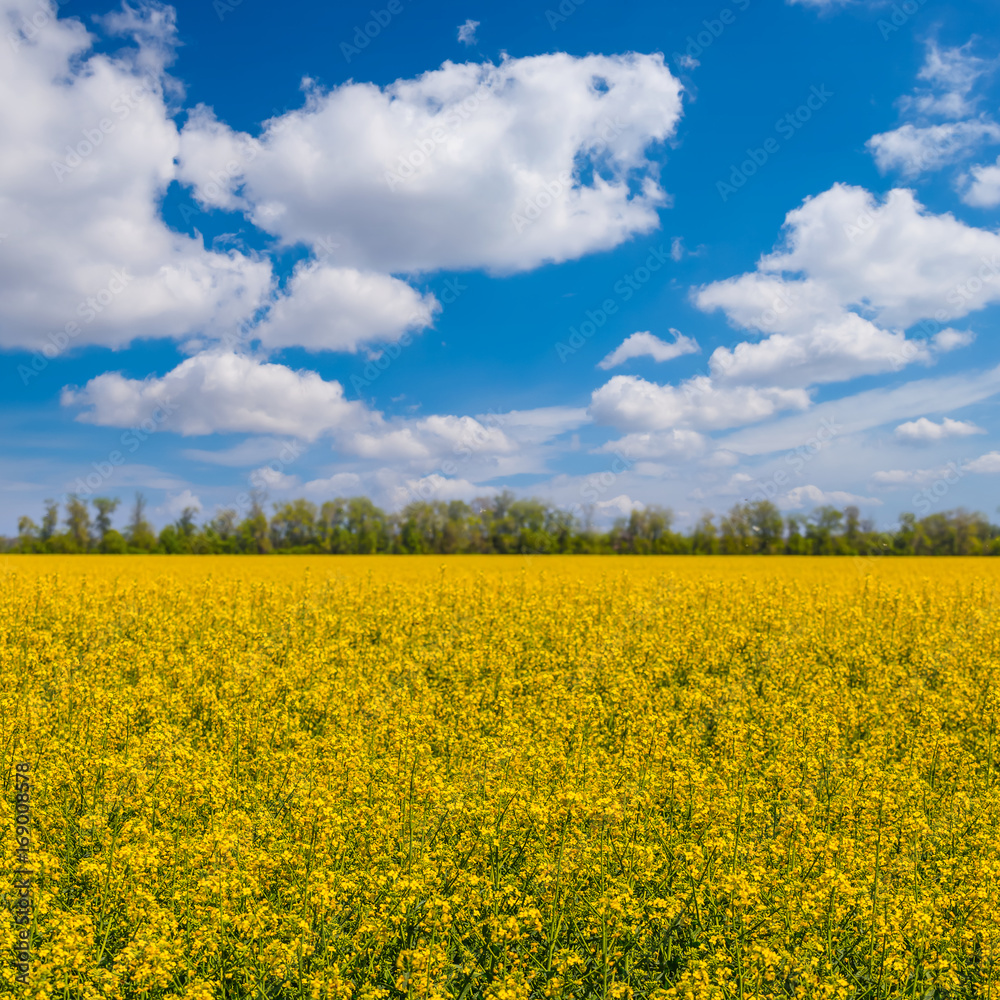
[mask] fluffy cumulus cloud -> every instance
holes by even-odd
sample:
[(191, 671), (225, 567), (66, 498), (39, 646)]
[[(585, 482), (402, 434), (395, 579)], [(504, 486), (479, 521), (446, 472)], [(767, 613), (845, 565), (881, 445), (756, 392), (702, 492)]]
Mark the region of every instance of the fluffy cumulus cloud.
[(189, 510), (200, 511), (203, 506), (199, 498), (190, 489), (187, 488), (179, 492), (169, 493), (163, 504), (153, 509), (153, 513), (169, 521), (175, 520)]
[(1000, 158), (993, 164), (975, 166), (960, 181), (963, 201), (972, 206), (983, 208), (990, 208), (1000, 204)]
[(816, 323), (801, 333), (778, 333), (758, 343), (742, 342), (731, 349), (719, 348), (711, 355), (710, 366), (714, 375), (734, 381), (753, 381), (764, 380), (789, 385), (844, 381), (862, 375), (900, 369), (911, 360), (929, 361), (932, 355), (926, 346), (907, 341), (903, 333), (886, 331), (853, 313), (844, 311), (831, 320), (817, 319)]
[(633, 235), (653, 230), (667, 198), (649, 154), (652, 145), (672, 138), (681, 114), (681, 87), (659, 55), (589, 56), (580, 58), (558, 53), (488, 64), (446, 62), (440, 69), (384, 87), (351, 82), (327, 91), (309, 89), (304, 107), (267, 123), (258, 139), (231, 130), (201, 107), (181, 133), (180, 173), (203, 205), (242, 209), (256, 225), (289, 244), (335, 240), (331, 263), (391, 274), (483, 267), (507, 273), (614, 247)]
[[(240, 443), (184, 451), (193, 462), (251, 470), (251, 481), (277, 494), (296, 490), (310, 497), (367, 493), (397, 506), (414, 499), (473, 500), (509, 476), (548, 474), (552, 458), (569, 448), (621, 464), (593, 500), (610, 517), (642, 506), (630, 495), (690, 462), (709, 496), (742, 496), (755, 485), (740, 457), (800, 445), (828, 417), (842, 434), (864, 426), (893, 426), (901, 444), (928, 444), (983, 433), (976, 425), (941, 416), (995, 392), (1000, 369), (813, 405), (814, 386), (926, 364), (973, 342), (974, 333), (949, 325), (1000, 301), (1000, 234), (925, 209), (907, 189), (879, 199), (859, 187), (837, 184), (788, 213), (781, 243), (752, 270), (693, 290), (695, 305), (754, 335), (714, 351), (705, 373), (672, 385), (617, 374), (592, 392), (589, 407), (553, 406), (500, 413), (392, 417), (346, 397), (341, 383), (267, 359), (284, 348), (348, 352), (392, 344), (433, 325), (441, 307), (419, 276), (443, 269), (514, 273), (612, 248), (656, 228), (669, 199), (658, 165), (680, 122), (682, 89), (659, 54), (576, 57), (561, 53), (483, 63), (452, 64), (384, 87), (351, 81), (328, 91), (307, 83), (302, 107), (264, 123), (258, 135), (236, 131), (203, 105), (175, 124), (184, 94), (168, 73), (176, 37), (171, 9), (149, 5), (98, 20), (101, 30), (131, 38), (133, 48), (111, 55), (77, 21), (50, 19), (44, 30), (23, 33), (0, 66), (0, 119), (7, 142), (0, 164), (5, 213), (0, 251), (0, 346), (43, 347), (42, 337), (62, 330), (54, 349), (87, 343), (118, 347), (142, 337), (174, 337), (195, 353), (164, 374), (138, 379), (110, 371), (63, 391), (62, 401), (82, 421), (105, 427), (150, 427), (187, 436), (250, 435)], [(986, 141), (1000, 141), (1000, 127), (977, 109), (976, 88), (987, 67), (967, 50), (930, 47), (917, 91), (902, 104), (915, 120), (870, 140), (878, 166), (911, 175), (952, 163)], [(188, 186), (202, 207), (242, 213), (276, 249), (310, 254), (279, 285), (267, 253), (219, 252), (164, 225), (159, 204), (172, 182)], [(696, 341), (671, 328), (672, 340), (635, 332), (598, 363), (606, 371), (640, 358), (663, 363), (700, 350)], [(934, 484), (947, 474), (1000, 472), (1000, 454), (991, 452), (961, 466), (876, 473), (873, 486)], [(783, 508), (880, 502), (830, 485), (818, 476), (779, 495)], [(1000, 165), (972, 167), (959, 188), (968, 204), (1000, 204)], [(41, 9), (31, 0), (0, 0), (0, 12), (17, 22)], [(293, 468), (281, 455), (303, 453), (327, 450), (330, 464)], [(171, 514), (197, 501), (188, 484), (172, 481)], [(576, 431), (590, 422), (614, 431), (582, 446)], [(222, 348), (237, 328), (247, 353)], [(688, 257), (679, 238), (661, 259)], [(460, 41), (474, 43), (475, 21), (461, 28)], [(839, 0), (788, 0), (831, 9)]]
[(402, 507), (409, 503), (417, 501), (443, 501), (460, 500), (469, 502), (476, 498), (493, 495), (499, 491), (495, 487), (477, 485), (467, 479), (443, 476), (437, 473), (433, 473), (427, 476), (418, 478), (407, 478), (403, 482), (383, 488), (393, 507)]
[(590, 411), (594, 421), (625, 431), (657, 431), (674, 429), (717, 430), (760, 421), (782, 410), (793, 408), (803, 409), (809, 406), (809, 395), (802, 389), (760, 388), (748, 386), (720, 387), (704, 376), (695, 377), (678, 387), (653, 383), (634, 376), (618, 375), (593, 392)]
[(675, 428), (671, 430), (650, 432), (635, 432), (624, 436), (623, 438), (605, 443), (599, 450), (606, 453), (618, 454), (631, 461), (666, 458), (687, 460), (703, 454), (707, 446), (706, 437), (695, 431)]
[(338, 496), (354, 494), (359, 492), (363, 489), (361, 476), (352, 472), (339, 472), (326, 477), (310, 480), (303, 485), (302, 490), (307, 496), (326, 499), (332, 496)]
[[(152, 3), (94, 20), (104, 39), (28, 0), (0, 0), (0, 15), (12, 25), (10, 54), (0, 65), (0, 119), (8, 145), (0, 169), (6, 202), (0, 253), (0, 346), (46, 347), (49, 357), (77, 344), (124, 346), (141, 337), (180, 339), (190, 357), (165, 374), (136, 379), (112, 370), (62, 392), (62, 403), (86, 423), (116, 427), (149, 426), (183, 435), (248, 434), (250, 439), (225, 449), (187, 449), (184, 456), (200, 463), (247, 468), (268, 489), (421, 488), (443, 496), (469, 495), (477, 478), (544, 471), (557, 439), (591, 420), (584, 408), (550, 407), (497, 414), (389, 418), (347, 398), (340, 383), (266, 359), (285, 348), (349, 352), (392, 342), (432, 325), (441, 306), (413, 277), (449, 267), (515, 272), (613, 247), (659, 226), (659, 210), (670, 203), (658, 173), (663, 144), (673, 138), (681, 113), (681, 87), (659, 54), (575, 57), (562, 53), (483, 64), (454, 64), (384, 87), (350, 82), (326, 92), (308, 84), (302, 108), (264, 123), (258, 136), (235, 131), (205, 106), (194, 107), (178, 131), (184, 89), (167, 74), (176, 42), (173, 9)], [(242, 212), (263, 234), (277, 237), (277, 251), (304, 246), (310, 254), (279, 287), (268, 252), (206, 250), (204, 241), (171, 231), (159, 211), (168, 187), (174, 182), (189, 187), (203, 208)], [(274, 452), (325, 437), (346, 467), (305, 483), (275, 466)], [(654, 356), (694, 347), (680, 335), (674, 345), (646, 344)], [(385, 482), (370, 479), (381, 463), (394, 469)], [(131, 47), (113, 54), (112, 36), (126, 37)], [(461, 40), (473, 43), (475, 22), (466, 23)], [(41, 10), (45, 30), (28, 23)]]
[[(634, 376), (615, 376), (592, 394), (591, 413), (595, 421), (635, 435), (684, 430), (703, 432), (732, 429), (768, 420), (784, 411), (804, 411), (811, 407), (810, 386), (899, 370), (914, 362), (930, 364), (941, 354), (970, 344), (975, 335), (943, 324), (1000, 300), (1000, 234), (969, 226), (948, 215), (929, 214), (908, 190), (894, 190), (881, 202), (862, 188), (836, 185), (787, 214), (782, 246), (762, 258), (754, 271), (694, 289), (694, 302), (704, 311), (722, 310), (734, 327), (766, 336), (716, 349), (709, 360), (709, 376), (700, 375), (675, 385), (662, 385)], [(702, 453), (689, 439), (682, 448), (676, 439), (633, 438), (629, 442), (643, 458)], [(603, 368), (653, 347), (643, 337), (638, 344), (631, 338), (604, 361)], [(906, 330), (921, 321), (920, 336), (907, 337)], [(733, 451), (743, 451), (736, 436)]]
[[(784, 247), (762, 258), (753, 272), (702, 287), (695, 292), (696, 305), (707, 311), (722, 309), (735, 327), (770, 335), (761, 340), (718, 349), (709, 360), (713, 377), (726, 382), (766, 380), (779, 385), (809, 385), (895, 370), (915, 361), (927, 363), (937, 354), (971, 342), (971, 333), (940, 329), (942, 324), (1000, 301), (1000, 234), (966, 225), (949, 214), (936, 215), (926, 211), (909, 190), (895, 189), (880, 201), (864, 189), (838, 184), (787, 214)], [(906, 338), (904, 331), (922, 320), (924, 337)]]
[(478, 482), (500, 476), (547, 471), (547, 461), (553, 455), (556, 441), (563, 435), (588, 421), (586, 411), (573, 408), (548, 407), (533, 410), (463, 416), (441, 415), (412, 419), (385, 419), (374, 413), (368, 429), (337, 439), (341, 453), (352, 455), (368, 463), (385, 463), (397, 471), (404, 470), (422, 475), (437, 474), (449, 480), (464, 477)]
[(964, 470), (970, 472), (980, 474), (993, 474), (1000, 473), (1000, 452), (992, 451), (977, 458), (969, 462), (964, 466)]
[(596, 501), (593, 505), (599, 518), (606, 519), (612, 517), (626, 517), (634, 511), (641, 511), (645, 509), (645, 504), (632, 498), (626, 494), (621, 494), (612, 498)]
[(619, 366), (629, 360), (642, 357), (649, 357), (658, 362), (665, 362), (687, 354), (697, 353), (700, 349), (696, 341), (671, 328), (670, 332), (675, 336), (672, 342), (665, 341), (648, 332), (637, 332), (629, 336), (617, 348), (598, 363), (598, 368), (607, 369)]
[[(102, 426), (145, 427), (188, 435), (239, 433), (262, 435), (220, 452), (192, 448), (187, 457), (222, 465), (251, 465), (275, 457), (281, 473), (288, 454), (300, 455), (303, 447), (275, 435), (311, 442), (325, 436), (343, 459), (359, 461), (365, 469), (382, 464), (424, 475), (434, 473), (454, 477), (457, 473), (481, 479), (501, 475), (544, 471), (555, 440), (589, 420), (584, 409), (556, 407), (473, 416), (437, 415), (414, 419), (388, 418), (355, 400), (346, 399), (340, 382), (323, 380), (318, 374), (223, 351), (206, 351), (193, 356), (162, 376), (138, 380), (113, 372), (97, 376), (81, 388), (66, 388), (62, 395), (63, 405), (78, 410), (78, 420)], [(269, 489), (291, 483), (288, 479), (263, 482)]]
[(169, 114), (178, 89), (164, 71), (173, 55), (174, 23), (171, 8), (148, 7), (104, 19), (105, 30), (130, 35), (136, 44), (116, 55), (94, 53), (92, 37), (78, 20), (58, 19), (34, 0), (0, 0), (0, 19), (5, 27), (4, 54), (0, 62), (0, 128), (5, 140), (0, 163), (0, 186), (4, 193), (4, 238), (0, 243), (0, 346), (36, 349), (51, 357), (75, 345), (98, 344), (116, 347), (142, 337), (184, 337), (194, 332), (220, 332), (251, 316), (271, 291), (271, 265), (243, 253), (207, 251), (201, 242), (169, 230), (159, 212), (160, 202), (175, 173), (181, 139)]
[(258, 490), (274, 493), (281, 493), (296, 489), (300, 486), (300, 481), (297, 476), (283, 472), (280, 468), (276, 468), (274, 464), (258, 467), (249, 475), (249, 483)]
[(403, 461), (437, 459), (456, 452), (469, 456), (475, 453), (487, 453), (493, 455), (512, 454), (516, 449), (515, 444), (499, 426), (481, 423), (472, 416), (455, 417), (434, 415), (399, 427), (380, 428), (370, 433), (360, 433), (353, 439), (352, 450), (361, 457), (389, 461), (399, 460)]
[(262, 322), (254, 329), (254, 335), (267, 350), (301, 345), (310, 351), (329, 350), (352, 352), (371, 342), (394, 342), (410, 331), (428, 327), (441, 307), (433, 295), (420, 293), (410, 285), (392, 276), (344, 267), (335, 267), (313, 262), (298, 267)]
[(332, 429), (344, 432), (365, 427), (370, 417), (362, 403), (347, 400), (338, 381), (324, 381), (316, 372), (298, 372), (279, 364), (260, 363), (248, 357), (224, 352), (205, 352), (188, 359), (162, 377), (137, 380), (112, 372), (97, 376), (80, 389), (65, 389), (62, 396), (63, 405), (81, 408), (80, 420), (104, 426), (130, 427), (152, 419), (160, 428), (184, 435), (202, 435), (224, 432), (289, 435), (313, 441), (321, 434)]
[(959, 330), (952, 328), (946, 328), (933, 335), (931, 339), (931, 346), (940, 353), (944, 353), (971, 345), (975, 340), (975, 334), (968, 330)]
[(945, 418), (939, 423), (935, 423), (924, 416), (914, 421), (905, 422), (896, 427), (894, 433), (896, 438), (904, 443), (924, 445), (951, 438), (968, 436), (986, 433), (984, 429), (970, 422)]
[[(681, 87), (657, 55), (575, 57), (560, 54), (486, 64), (453, 65), (383, 88), (350, 82), (329, 92), (309, 89), (302, 109), (266, 123), (259, 138), (233, 130), (202, 105), (193, 109), (180, 133), (174, 119), (183, 102), (183, 87), (167, 73), (177, 43), (173, 8), (149, 3), (94, 20), (111, 45), (33, 0), (0, 0), (0, 17), (9, 29), (0, 67), (0, 126), (7, 142), (0, 166), (5, 206), (0, 255), (0, 347), (34, 348), (50, 358), (85, 343), (120, 347), (142, 337), (168, 337), (187, 341), (193, 349), (231, 338), (237, 327), (269, 351), (301, 345), (310, 350), (355, 351), (366, 344), (391, 342), (432, 324), (439, 303), (394, 275), (456, 266), (517, 270), (610, 247), (658, 226), (657, 209), (668, 202), (649, 151), (673, 135), (681, 113)], [(171, 182), (191, 185), (202, 206), (240, 211), (286, 245), (305, 243), (319, 259), (301, 266), (279, 292), (267, 255), (206, 249), (202, 239), (171, 231), (159, 209)], [(555, 128), (548, 112), (554, 100), (563, 108)], [(115, 53), (116, 36), (128, 44)]]

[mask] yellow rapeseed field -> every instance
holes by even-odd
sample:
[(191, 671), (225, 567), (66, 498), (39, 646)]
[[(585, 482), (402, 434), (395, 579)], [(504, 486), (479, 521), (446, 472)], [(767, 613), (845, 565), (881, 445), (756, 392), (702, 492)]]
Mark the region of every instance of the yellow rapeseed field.
[(28, 985), (15, 982), (16, 923), (5, 922), (1, 992), (41, 998), (430, 998), (627, 997), (1000, 998), (1000, 802), (996, 742), (1000, 562), (994, 560), (611, 557), (21, 557), (0, 565), (0, 676), (7, 903), (19, 913), (14, 794), (18, 764), (29, 765), (31, 956)]

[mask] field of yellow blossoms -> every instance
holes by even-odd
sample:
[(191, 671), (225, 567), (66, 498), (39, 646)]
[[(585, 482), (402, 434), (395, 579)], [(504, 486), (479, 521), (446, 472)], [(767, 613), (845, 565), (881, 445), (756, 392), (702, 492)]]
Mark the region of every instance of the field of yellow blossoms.
[(31, 954), (29, 983), (16, 983), (16, 922), (5, 919), (0, 994), (61, 998), (520, 998), (1000, 997), (1000, 772), (996, 747), (1000, 661), (1000, 563), (981, 559), (796, 559), (789, 557), (18, 557), (0, 566), (0, 735), (3, 749), (5, 902), (16, 911), (15, 768), (27, 763), (30, 788)]

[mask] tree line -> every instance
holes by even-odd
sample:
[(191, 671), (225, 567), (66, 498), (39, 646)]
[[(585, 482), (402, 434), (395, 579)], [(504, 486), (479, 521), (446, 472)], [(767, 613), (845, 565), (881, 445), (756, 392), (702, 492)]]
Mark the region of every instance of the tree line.
[(982, 514), (959, 509), (917, 517), (905, 512), (894, 531), (879, 531), (853, 507), (821, 506), (809, 514), (783, 514), (770, 500), (738, 504), (720, 518), (706, 511), (687, 533), (676, 531), (671, 510), (653, 505), (617, 519), (608, 530), (595, 529), (592, 508), (580, 516), (538, 499), (518, 499), (509, 491), (472, 501), (415, 501), (396, 513), (387, 513), (365, 497), (337, 498), (319, 505), (303, 499), (275, 503), (270, 518), (258, 496), (243, 518), (231, 507), (198, 524), (196, 507), (185, 508), (177, 520), (156, 532), (146, 517), (146, 498), (137, 493), (121, 531), (112, 524), (121, 500), (102, 496), (89, 502), (71, 493), (62, 506), (53, 500), (46, 501), (39, 525), (28, 516), (19, 518), (17, 537), (0, 539), (2, 550), (18, 553), (162, 553), (166, 554), (365, 553), (472, 553), (769, 554), (836, 555), (1000, 555), (1000, 529)]

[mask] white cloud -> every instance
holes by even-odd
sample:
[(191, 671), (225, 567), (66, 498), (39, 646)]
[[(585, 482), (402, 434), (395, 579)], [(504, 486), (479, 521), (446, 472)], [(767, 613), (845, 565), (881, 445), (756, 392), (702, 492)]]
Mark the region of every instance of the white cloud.
[(64, 389), (62, 405), (84, 407), (79, 420), (104, 426), (133, 427), (150, 418), (163, 429), (186, 435), (202, 435), (220, 432), (240, 432), (289, 435), (312, 441), (329, 429), (343, 432), (366, 426), (370, 418), (362, 403), (345, 400), (341, 385), (337, 381), (326, 382), (316, 372), (297, 372), (279, 364), (264, 364), (239, 355), (211, 351), (188, 359), (162, 377), (136, 381), (113, 371), (97, 376), (80, 389)]
[(684, 245), (684, 241), (682, 237), (678, 236), (671, 239), (670, 256), (673, 261), (678, 262), (687, 257), (698, 257), (703, 256), (706, 251), (705, 245), (699, 244), (696, 249), (690, 250)]
[(638, 461), (632, 466), (630, 471), (637, 476), (642, 477), (656, 479), (661, 479), (671, 472), (671, 467), (666, 465), (661, 462), (643, 461)]
[(476, 30), (481, 23), (470, 19), (459, 26), (457, 35), (458, 41), (467, 45), (471, 45), (477, 43), (476, 34)]
[(888, 332), (852, 312), (842, 311), (829, 322), (818, 318), (814, 325), (793, 334), (777, 333), (757, 343), (741, 342), (733, 348), (716, 348), (710, 359), (710, 370), (715, 377), (733, 382), (754, 382), (763, 380), (788, 386), (844, 381), (863, 375), (899, 370), (912, 360), (931, 361), (931, 352), (922, 344), (907, 340), (903, 332)]
[(316, 496), (326, 498), (358, 492), (362, 485), (362, 479), (358, 474), (351, 472), (334, 473), (329, 477), (311, 480), (305, 483), (302, 488), (303, 493), (308, 496)]
[(181, 516), (188, 507), (200, 511), (203, 506), (199, 498), (188, 488), (178, 493), (168, 495), (165, 501), (160, 505), (153, 509), (153, 513), (169, 521), (175, 520)]
[(706, 439), (696, 431), (681, 429), (674, 429), (668, 431), (646, 432), (635, 432), (617, 440), (607, 442), (598, 449), (599, 452), (620, 454), (629, 460), (665, 458), (690, 459), (703, 453), (706, 448)]
[(954, 477), (958, 467), (952, 463), (931, 469), (877, 471), (871, 478), (873, 484), (884, 489), (892, 489), (915, 486), (925, 486), (950, 477)]
[[(544, 471), (556, 438), (588, 421), (585, 409), (557, 407), (485, 415), (480, 418), (442, 414), (415, 419), (387, 418), (358, 401), (346, 400), (340, 382), (323, 380), (318, 374), (225, 352), (205, 352), (188, 359), (162, 376), (140, 380), (126, 378), (119, 373), (106, 373), (89, 381), (82, 389), (68, 388), (63, 391), (62, 404), (81, 409), (77, 419), (104, 426), (134, 427), (150, 421), (150, 428), (188, 435), (239, 433), (288, 436), (309, 442), (325, 435), (339, 453), (365, 463), (384, 462), (422, 474), (454, 466), (472, 479)], [(220, 452), (192, 449), (186, 454), (196, 460), (244, 466), (271, 457), (283, 464), (301, 454), (303, 445), (271, 437), (247, 442)], [(285, 489), (286, 479), (269, 485)]]
[(701, 464), (708, 468), (721, 468), (733, 466), (739, 463), (739, 456), (733, 452), (726, 449), (718, 449), (702, 460)]
[(284, 293), (278, 297), (267, 316), (253, 332), (265, 348), (276, 349), (299, 345), (311, 351), (328, 350), (354, 352), (368, 342), (395, 342), (408, 331), (429, 326), (441, 307), (432, 294), (422, 295), (405, 282), (387, 275), (350, 268), (308, 264), (297, 267)]
[[(104, 19), (105, 28), (134, 35), (137, 47), (112, 56), (92, 52), (93, 38), (78, 20), (50, 18), (43, 28), (14, 44), (6, 35), (0, 67), (0, 130), (4, 137), (4, 154), (0, 162), (0, 188), (4, 195), (3, 240), (0, 244), (0, 346), (43, 350), (51, 357), (69, 347), (92, 344), (118, 347), (142, 337), (185, 337), (196, 331), (210, 334), (229, 329), (251, 314), (265, 300), (271, 285), (271, 265), (248, 254), (206, 252), (201, 241), (171, 231), (160, 216), (160, 202), (175, 175), (179, 142), (171, 101), (180, 88), (164, 74), (174, 43), (173, 11), (168, 7), (146, 6)], [(32, 0), (0, 0), (0, 15), (10, 27), (47, 9)]]
[(591, 414), (596, 422), (627, 431), (669, 430), (676, 427), (703, 430), (721, 429), (762, 420), (784, 409), (794, 408), (805, 409), (809, 404), (808, 394), (800, 389), (759, 388), (742, 386), (720, 387), (704, 376), (694, 377), (678, 387), (653, 383), (634, 376), (617, 375), (592, 393)]
[(499, 413), (477, 415), (476, 419), (482, 424), (492, 423), (501, 428), (512, 439), (522, 444), (541, 444), (589, 422), (588, 411), (584, 408), (555, 406), (523, 410), (516, 410)]
[(438, 500), (448, 501), (453, 500), (462, 500), (468, 502), (475, 498), (492, 495), (498, 492), (494, 487), (480, 486), (466, 479), (446, 477), (436, 473), (417, 479), (408, 479), (396, 486), (388, 489), (391, 504), (395, 507), (401, 507), (412, 502)]
[(946, 413), (991, 397), (1000, 392), (1000, 366), (982, 372), (968, 373), (934, 379), (915, 380), (896, 387), (873, 389), (817, 404), (806, 414), (775, 420), (764, 427), (739, 430), (719, 440), (720, 446), (744, 455), (765, 454), (794, 449), (814, 436), (820, 426), (830, 427), (840, 437), (932, 413)]
[(979, 119), (919, 126), (908, 123), (892, 131), (875, 135), (866, 143), (882, 173), (897, 169), (906, 177), (910, 178), (960, 163), (981, 146), (1000, 142), (1000, 125), (985, 119)]
[(867, 497), (840, 490), (824, 490), (817, 486), (811, 484), (793, 488), (783, 495), (777, 498), (775, 502), (781, 509), (800, 509), (807, 504), (814, 506), (827, 505), (843, 506), (848, 505), (859, 505), (880, 506), (884, 502), (874, 497)]
[(932, 345), (938, 352), (945, 353), (971, 345), (975, 340), (975, 334), (970, 331), (961, 331), (951, 328), (946, 328), (933, 336)]
[(927, 42), (927, 52), (924, 63), (918, 74), (919, 79), (928, 83), (928, 87), (901, 101), (903, 108), (924, 115), (937, 115), (950, 118), (958, 118), (973, 113), (976, 101), (970, 100), (969, 95), (976, 83), (994, 67), (989, 61), (971, 53), (972, 41), (964, 45), (942, 49), (934, 39)]
[(632, 498), (626, 494), (621, 494), (613, 498), (596, 501), (594, 505), (599, 515), (618, 517), (626, 517), (636, 510), (640, 511), (645, 509), (645, 504)]
[(975, 207), (986, 208), (994, 207), (1000, 203), (1000, 157), (995, 164), (974, 166), (960, 181), (960, 186), (962, 193), (962, 199), (965, 203)]
[(781, 510), (798, 510), (808, 506), (813, 507), (828, 504), (842, 506), (852, 504), (882, 506), (882, 501), (877, 498), (864, 496), (841, 490), (825, 490), (813, 484), (794, 487), (783, 493), (777, 493), (772, 480), (767, 484), (745, 472), (736, 472), (725, 483), (707, 489), (699, 488), (690, 493), (690, 499), (702, 500), (712, 497), (739, 497), (745, 502), (754, 502), (770, 498)]
[(725, 482), (713, 487), (695, 489), (689, 495), (690, 499), (703, 500), (713, 497), (728, 497), (739, 498), (746, 502), (755, 502), (768, 499), (784, 510), (798, 510), (808, 506), (813, 507), (828, 504), (841, 506), (854, 504), (881, 506), (883, 501), (874, 497), (868, 497), (842, 490), (826, 490), (814, 484), (810, 484), (794, 487), (783, 493), (779, 493), (774, 479), (764, 481), (745, 472), (736, 472)]
[(396, 468), (407, 468), (417, 472), (432, 470), (449, 478), (455, 477), (460, 469), (462, 476), (476, 480), (521, 473), (545, 471), (548, 458), (553, 452), (556, 438), (588, 421), (586, 411), (572, 408), (549, 407), (532, 410), (470, 416), (436, 415), (423, 418), (385, 420), (379, 415), (374, 415), (369, 428), (338, 438), (339, 449), (367, 461), (392, 462)]
[(358, 432), (350, 441), (348, 446), (352, 452), (364, 458), (383, 460), (416, 460), (437, 459), (457, 452), (463, 456), (512, 454), (517, 450), (514, 442), (497, 426), (486, 426), (470, 416), (432, 416), (400, 426), (388, 425), (369, 432)]
[(300, 486), (300, 481), (298, 477), (284, 472), (271, 466), (265, 465), (254, 470), (248, 477), (249, 482), (257, 489), (272, 492), (287, 492)]
[(770, 335), (763, 340), (716, 350), (709, 361), (713, 377), (726, 382), (761, 381), (784, 385), (808, 385), (897, 370), (914, 361), (929, 363), (936, 353), (967, 344), (971, 334), (944, 330), (932, 339), (906, 339), (902, 331), (923, 319), (939, 325), (1000, 301), (1000, 234), (966, 225), (949, 214), (929, 214), (909, 190), (895, 189), (880, 203), (865, 189), (837, 184), (786, 215), (783, 247), (762, 258), (755, 271), (702, 287), (695, 292), (695, 303), (705, 311), (721, 308), (734, 326)]
[[(328, 92), (310, 88), (303, 108), (267, 123), (258, 143), (219, 124), (204, 110), (193, 116), (181, 134), (180, 174), (203, 204), (242, 208), (259, 227), (288, 243), (316, 244), (329, 236), (338, 243), (330, 264), (388, 273), (412, 273), (444, 268), (518, 271), (612, 247), (659, 226), (657, 211), (668, 200), (647, 150), (673, 135), (681, 114), (681, 86), (664, 65), (662, 55), (587, 56), (579, 58), (559, 53), (491, 63), (450, 63), (412, 80), (400, 80), (386, 87), (349, 82)], [(519, 233), (513, 219), (533, 206), (538, 216)], [(584, 185), (578, 179), (587, 162), (596, 167), (592, 184)]]
[(996, 451), (992, 451), (979, 457), (967, 463), (963, 466), (963, 470), (979, 474), (991, 474), (1000, 473), (1000, 452)]
[(624, 340), (617, 348), (598, 363), (598, 368), (609, 369), (618, 366), (631, 359), (647, 356), (658, 362), (665, 362), (686, 354), (697, 353), (700, 349), (696, 341), (671, 327), (670, 331), (674, 336), (673, 342), (664, 341), (649, 332), (636, 332)]
[(868, 309), (881, 324), (905, 327), (943, 311), (947, 319), (959, 318), (1000, 299), (1000, 234), (966, 225), (949, 213), (929, 213), (908, 189), (894, 189), (880, 202), (863, 188), (838, 185), (807, 201), (786, 218), (788, 248), (765, 258), (761, 271), (772, 273), (801, 271), (812, 276), (841, 306)]
[[(928, 85), (899, 101), (902, 110), (917, 118), (896, 129), (875, 135), (866, 143), (880, 171), (899, 170), (907, 179), (959, 164), (981, 145), (1000, 142), (1000, 127), (986, 115), (973, 116), (978, 100), (972, 96), (973, 89), (982, 77), (993, 69), (995, 64), (973, 54), (971, 41), (962, 46), (942, 48), (932, 39), (927, 45), (927, 53), (918, 77)], [(933, 122), (934, 118), (945, 118), (946, 122)]]
[(904, 443), (915, 444), (926, 444), (952, 438), (986, 433), (985, 430), (972, 423), (945, 418), (939, 425), (924, 416), (917, 420), (906, 422), (897, 426), (894, 433), (896, 438)]
[[(367, 342), (388, 342), (431, 324), (440, 305), (391, 273), (428, 271), (447, 266), (519, 270), (608, 248), (659, 225), (657, 209), (667, 203), (649, 147), (672, 137), (681, 113), (680, 86), (657, 55), (571, 57), (562, 53), (486, 65), (445, 63), (440, 70), (384, 88), (350, 82), (328, 93), (308, 89), (304, 108), (266, 123), (260, 140), (231, 129), (204, 106), (193, 108), (180, 135), (174, 122), (183, 89), (164, 72), (174, 57), (175, 28), (172, 8), (152, 5), (97, 18), (105, 31), (130, 34), (136, 46), (114, 56), (93, 52), (94, 39), (78, 21), (49, 17), (45, 29), (13, 43), (0, 68), (0, 89), (18, 96), (0, 105), (0, 126), (10, 146), (0, 169), (6, 207), (0, 253), (0, 346), (45, 349), (47, 357), (83, 343), (120, 347), (142, 337), (172, 337), (197, 349), (228, 337), (239, 326), (269, 349), (356, 350)], [(299, 266), (283, 292), (275, 296), (271, 264), (252, 252), (208, 252), (201, 241), (169, 230), (159, 213), (163, 195), (174, 180), (191, 184), (204, 207), (241, 210), (288, 245), (304, 242), (316, 250), (342, 232), (321, 261)], [(0, 0), (0, 11), (16, 22), (42, 10), (31, 0)], [(518, 233), (511, 216), (559, 193), (527, 230)], [(554, 129), (548, 112), (556, 95), (564, 112)], [(588, 185), (570, 176), (590, 165), (596, 174)], [(387, 178), (401, 171), (411, 175), (398, 189)], [(246, 328), (270, 304), (259, 328)]]

